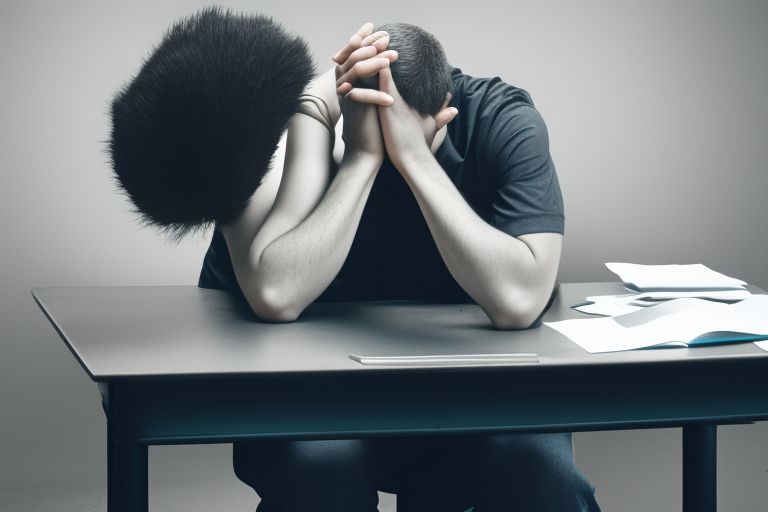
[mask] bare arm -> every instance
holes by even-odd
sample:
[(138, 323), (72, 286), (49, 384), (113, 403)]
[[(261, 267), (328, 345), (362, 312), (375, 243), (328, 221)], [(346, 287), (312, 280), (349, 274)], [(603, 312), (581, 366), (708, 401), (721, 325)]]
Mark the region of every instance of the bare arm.
[(262, 319), (274, 321), (290, 321), (295, 319), (330, 283), (340, 269), (349, 251), (367, 197), (380, 164), (380, 158), (374, 153), (351, 150), (347, 151), (335, 176), (331, 176), (329, 151), (331, 135), (323, 126), (308, 116), (298, 115), (290, 122), (283, 176), (274, 206), (250, 245), (231, 252), (235, 274), (244, 294), (255, 313)]
[[(349, 251), (366, 200), (379, 165), (378, 159), (372, 155), (347, 152), (335, 177), (331, 180), (327, 163), (323, 170), (314, 162), (308, 162), (312, 149), (324, 151), (322, 160), (328, 161), (328, 148), (302, 146), (302, 156), (289, 156), (300, 138), (314, 139), (313, 145), (329, 138), (312, 120), (299, 118), (292, 121), (287, 150), (285, 176), (272, 211), (247, 252), (232, 258), (236, 276), (254, 312), (263, 319), (275, 321), (292, 321), (313, 301), (322, 293), (339, 271)], [(310, 176), (311, 171), (319, 171), (314, 176)]]
[[(323, 292), (339, 271), (349, 251), (368, 195), (384, 154), (375, 102), (390, 98), (377, 92), (362, 98), (363, 104), (346, 97), (342, 104), (345, 119), (344, 140), (346, 149), (337, 173), (332, 174), (330, 152), (332, 145), (331, 134), (325, 126), (309, 116), (301, 114), (294, 115), (289, 125), (282, 178), (276, 198), (269, 214), (250, 239), (233, 236), (227, 238), (236, 278), (251, 307), (260, 318), (272, 321), (292, 321)], [(309, 92), (324, 99), (332, 111), (334, 101), (336, 111), (340, 111), (336, 94), (335, 73), (330, 72), (319, 79)], [(375, 74), (387, 60), (381, 59), (361, 68)], [(360, 91), (355, 95), (360, 102)]]
[[(292, 321), (326, 289), (341, 268), (350, 248), (374, 179), (385, 154), (375, 105), (391, 105), (392, 97), (373, 89), (357, 89), (345, 92), (344, 100), (340, 103), (337, 94), (337, 82), (340, 77), (353, 81), (377, 75), (378, 71), (397, 58), (396, 52), (387, 51), (388, 37), (381, 33), (371, 34), (372, 24), (365, 24), (336, 56), (344, 58), (343, 62), (314, 81), (308, 92), (328, 105), (330, 118), (323, 123), (305, 114), (296, 114), (289, 123), (284, 165), (277, 195), (265, 220), (257, 226), (252, 222), (250, 231), (224, 232), (238, 283), (254, 312), (262, 319), (273, 321)], [(344, 112), (344, 149), (339, 168), (334, 176), (331, 167), (332, 134), (324, 124), (333, 127)]]
[(407, 106), (397, 92), (389, 70), (385, 69), (380, 74), (380, 88), (394, 97), (394, 105), (379, 112), (388, 155), (409, 185), (415, 196), (446, 266), (459, 284), (484, 310), (497, 328), (527, 328), (539, 315), (550, 297), (556, 278), (563, 237), (558, 233), (534, 233), (513, 237), (491, 226), (478, 216), (466, 202), (437, 162), (429, 148), (438, 127), (446, 123), (446, 116), (453, 117), (456, 113), (445, 113), (451, 108), (445, 108), (433, 118), (423, 118)]
[(497, 328), (526, 328), (535, 320), (549, 299), (556, 278), (563, 236), (558, 233), (535, 233), (513, 237), (493, 227), (480, 218), (466, 202), (429, 151), (421, 155), (406, 160), (403, 174), (417, 200), (441, 255), (452, 275), (462, 287), (484, 310)]

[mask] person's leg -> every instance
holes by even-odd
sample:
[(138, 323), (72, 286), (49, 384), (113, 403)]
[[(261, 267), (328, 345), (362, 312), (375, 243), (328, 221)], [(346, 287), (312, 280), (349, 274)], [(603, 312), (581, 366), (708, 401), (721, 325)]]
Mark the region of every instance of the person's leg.
[(233, 447), (233, 462), (235, 473), (240, 480), (254, 488), (261, 499), (257, 512), (325, 512), (376, 512), (378, 501), (377, 486), (373, 476), (370, 450), (365, 440), (324, 440), (320, 441), (258, 441), (235, 443)]
[(428, 440), (423, 451), (413, 451), (421, 457), (404, 476), (404, 481), (398, 494), (398, 512), (408, 512), (422, 510), (443, 510), (447, 512), (460, 512), (473, 506), (476, 512), (516, 511), (559, 512), (600, 512), (594, 497), (594, 488), (577, 469), (574, 463), (571, 433), (557, 434), (512, 434), (447, 436)]
[(485, 436), (481, 439), (478, 464), (482, 469), (475, 474), (479, 477), (476, 483), (477, 500), (476, 505), (477, 512), (507, 511), (511, 510), (549, 512), (569, 511), (578, 512), (600, 512), (594, 496), (594, 488), (576, 467), (574, 458), (571, 433), (553, 433), (549, 434), (510, 434)]
[(451, 512), (463, 512), (473, 505), (472, 479), (468, 477), (469, 470), (467, 466), (468, 444), (461, 442), (466, 436), (423, 435), (382, 439), (377, 439), (374, 447), (377, 454), (375, 458), (389, 463), (390, 473), (383, 475), (380, 480), (387, 483), (390, 487), (381, 489), (397, 495), (397, 512), (421, 512), (428, 511)]

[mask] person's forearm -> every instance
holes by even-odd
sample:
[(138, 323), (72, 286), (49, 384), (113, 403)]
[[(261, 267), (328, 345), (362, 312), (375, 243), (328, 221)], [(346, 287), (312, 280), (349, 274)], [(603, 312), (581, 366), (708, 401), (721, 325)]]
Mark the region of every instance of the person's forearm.
[(276, 239), (263, 249), (260, 254), (253, 254), (252, 258), (256, 259), (254, 278), (256, 293), (252, 293), (249, 299), (254, 310), (264, 318), (281, 321), (292, 321), (325, 290), (338, 273), (348, 254), (363, 210), (379, 167), (379, 163), (376, 158), (363, 154), (346, 154), (339, 169), (323, 198), (310, 215), (294, 228)]
[(526, 243), (493, 227), (480, 218), (465, 201), (431, 153), (425, 151), (405, 160), (403, 174), (417, 200), (441, 255), (449, 271), (459, 284), (483, 309), (496, 326), (502, 328), (526, 328), (537, 317), (544, 305), (541, 301), (543, 284), (534, 254)]

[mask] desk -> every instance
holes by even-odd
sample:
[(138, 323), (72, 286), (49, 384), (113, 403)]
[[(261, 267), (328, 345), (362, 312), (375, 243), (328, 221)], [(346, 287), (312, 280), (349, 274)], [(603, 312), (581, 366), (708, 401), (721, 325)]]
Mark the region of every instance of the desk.
[[(475, 305), (396, 303), (314, 304), (295, 324), (260, 324), (225, 292), (183, 286), (167, 287), (33, 288), (34, 299), (87, 373), (99, 386), (108, 423), (108, 511), (146, 511), (148, 507), (147, 454), (148, 445), (228, 442), (259, 438), (326, 439), (409, 434), (585, 431), (683, 426), (684, 511), (715, 511), (715, 425), (768, 419), (768, 353), (749, 343), (705, 347), (590, 354), (554, 330), (544, 326), (516, 332), (493, 330), (483, 312)], [(380, 355), (455, 354), (465, 353), (534, 352), (540, 354), (540, 363), (505, 366), (442, 368), (399, 368), (363, 367), (348, 358), (348, 354)], [(569, 307), (589, 295), (622, 293), (621, 283), (564, 283), (543, 320), (587, 317)]]

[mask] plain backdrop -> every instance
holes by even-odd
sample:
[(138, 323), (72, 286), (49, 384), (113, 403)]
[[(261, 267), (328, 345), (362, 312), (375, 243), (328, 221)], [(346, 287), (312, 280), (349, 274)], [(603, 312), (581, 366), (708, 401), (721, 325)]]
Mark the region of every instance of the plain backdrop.
[[(566, 235), (560, 274), (562, 282), (612, 280), (603, 262), (701, 263), (764, 288), (768, 286), (768, 202), (768, 143), (768, 3), (761, 1), (474, 1), (468, 2), (266, 0), (259, 2), (221, 2), (237, 10), (267, 12), (309, 42), (320, 71), (330, 65), (330, 57), (362, 22), (408, 21), (432, 31), (443, 43), (451, 63), (476, 76), (497, 76), (530, 92), (547, 125), (566, 207)], [(195, 284), (210, 234), (199, 234), (176, 245), (141, 227), (113, 183), (103, 141), (108, 137), (108, 105), (113, 92), (133, 75), (170, 22), (207, 4), (201, 1), (3, 1), (0, 6), (0, 221), (2, 240), (0, 276), (0, 511), (105, 509), (105, 425), (97, 391), (32, 301), (31, 286)], [(669, 429), (576, 434), (578, 465), (597, 486), (599, 499), (605, 511), (679, 511), (681, 498), (680, 430)], [(154, 510), (254, 510), (256, 497), (232, 474), (229, 445), (151, 448), (151, 478)], [(721, 511), (760, 512), (768, 501), (768, 425), (720, 427), (718, 492)]]

